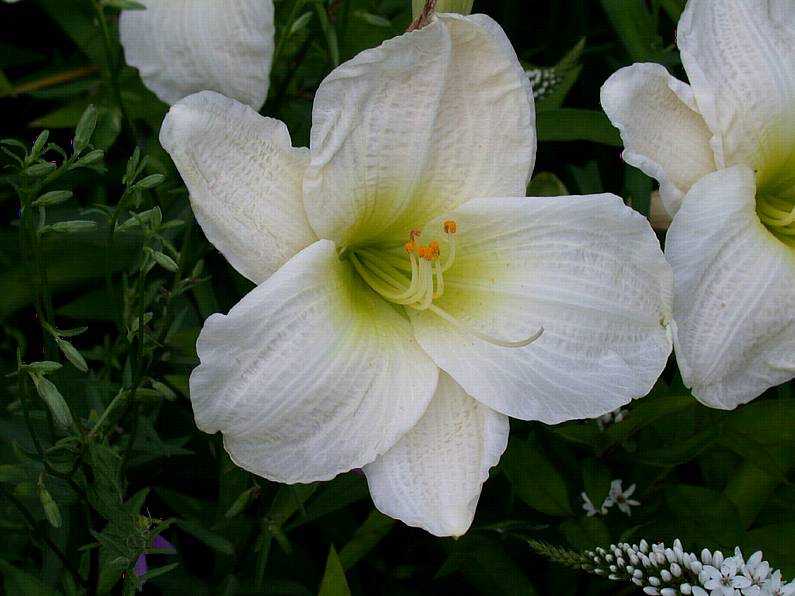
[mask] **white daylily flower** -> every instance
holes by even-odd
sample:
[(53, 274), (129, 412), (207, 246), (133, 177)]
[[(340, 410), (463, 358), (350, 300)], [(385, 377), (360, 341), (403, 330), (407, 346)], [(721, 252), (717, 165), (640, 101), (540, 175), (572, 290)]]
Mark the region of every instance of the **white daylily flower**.
[(658, 180), (663, 201), (673, 218), (666, 240), (666, 255), (673, 266), (675, 281), (675, 351), (684, 380), (699, 400), (712, 407), (730, 409), (795, 376), (795, 109), (795, 3), (791, 0), (690, 0), (682, 16), (677, 37), (690, 86), (674, 78), (659, 64), (636, 64), (615, 73), (602, 88), (602, 105), (624, 140), (624, 159)]
[(226, 448), (238, 466), (286, 484), (322, 480), (363, 466), (376, 507), (387, 514), (437, 535), (462, 535), (471, 523), (482, 485), (508, 443), (508, 415), (552, 423), (602, 414), (650, 391), (670, 352), (671, 272), (646, 221), (613, 196), (524, 198), (535, 155), (534, 111), (528, 81), (502, 29), (487, 16), (439, 14), (427, 27), (399, 36), (342, 64), (322, 82), (315, 97), (310, 149), (293, 148), (285, 126), (217, 93), (202, 92), (177, 103), (166, 116), (160, 137), (187, 184), (195, 214), (207, 236), (237, 270), (259, 285), (226, 314), (208, 318), (196, 344), (201, 363), (190, 376), (191, 397), (198, 427), (207, 432), (223, 431)]
[(138, 69), (143, 82), (165, 103), (172, 104), (193, 93), (204, 90), (217, 91), (259, 110), (267, 97), (270, 70), (274, 49), (273, 0), (139, 0), (147, 10), (122, 10), (119, 23), (120, 35), (127, 62)]

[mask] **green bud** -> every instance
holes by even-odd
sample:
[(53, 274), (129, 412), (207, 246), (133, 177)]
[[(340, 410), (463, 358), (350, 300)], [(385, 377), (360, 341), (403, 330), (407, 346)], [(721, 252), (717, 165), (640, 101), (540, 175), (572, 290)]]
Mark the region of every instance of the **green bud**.
[(354, 11), (355, 16), (363, 20), (369, 24), (374, 26), (387, 28), (392, 26), (391, 21), (379, 15), (373, 14), (362, 10)]
[(151, 220), (153, 213), (153, 209), (149, 209), (138, 213), (133, 213), (132, 216), (116, 227), (116, 232), (125, 232)]
[(40, 177), (48, 174), (54, 170), (58, 166), (56, 164), (49, 162), (40, 162), (32, 165), (26, 168), (24, 172), (28, 175), (34, 177)]
[(62, 364), (52, 361), (40, 361), (38, 362), (33, 362), (24, 366), (24, 368), (30, 372), (30, 374), (46, 375), (56, 371), (62, 368)]
[(161, 184), (165, 180), (165, 176), (161, 174), (152, 174), (142, 179), (134, 186), (139, 189), (148, 189), (153, 188)]
[(56, 343), (64, 355), (76, 368), (82, 372), (88, 372), (88, 367), (86, 361), (78, 350), (68, 341), (58, 337), (56, 337)]
[(47, 519), (51, 526), (55, 528), (60, 528), (62, 524), (62, 517), (58, 506), (41, 481), (39, 484), (39, 499)]
[(177, 272), (179, 268), (178, 264), (169, 256), (159, 251), (152, 250), (151, 253), (152, 257), (158, 265), (171, 272)]
[(191, 273), (191, 278), (199, 278), (203, 271), (204, 267), (204, 263), (203, 259), (199, 259), (196, 263)]
[(234, 517), (244, 510), (249, 504), (256, 493), (256, 487), (251, 487), (240, 494), (229, 508), (224, 515), (225, 518), (230, 519)]
[(68, 221), (59, 222), (46, 226), (41, 229), (42, 233), (46, 232), (67, 233), (78, 233), (94, 231), (97, 227), (96, 222), (89, 220), (72, 220)]
[(152, 379), (151, 384), (152, 388), (156, 391), (165, 399), (169, 401), (174, 401), (177, 399), (177, 395), (166, 385), (161, 382)]
[(35, 141), (31, 150), (31, 154), (34, 158), (38, 156), (44, 149), (49, 136), (49, 130), (43, 130), (38, 136)]
[(104, 150), (97, 149), (88, 153), (76, 161), (75, 164), (76, 167), (84, 166), (88, 166), (98, 162), (102, 160), (104, 156)]
[(57, 190), (48, 192), (38, 197), (32, 204), (34, 206), (50, 206), (57, 205), (66, 201), (73, 197), (73, 193), (71, 191), (61, 190)]
[(287, 33), (287, 37), (291, 36), (298, 32), (305, 27), (311, 19), (313, 12), (307, 11), (302, 14), (294, 20)]
[(73, 420), (71, 412), (66, 402), (54, 384), (50, 381), (42, 376), (35, 374), (30, 374), (38, 393), (50, 410), (57, 424), (63, 428), (70, 428), (73, 424)]
[[(437, 13), (457, 13), (466, 15), (470, 14), (472, 9), (474, 0), (437, 0), (434, 10)], [(414, 20), (421, 14), (426, 4), (426, 0), (412, 0), (412, 13)]]
[(74, 152), (79, 155), (88, 145), (96, 127), (97, 121), (97, 110), (93, 104), (87, 107), (83, 113), (78, 123), (75, 131), (75, 135), (73, 143)]

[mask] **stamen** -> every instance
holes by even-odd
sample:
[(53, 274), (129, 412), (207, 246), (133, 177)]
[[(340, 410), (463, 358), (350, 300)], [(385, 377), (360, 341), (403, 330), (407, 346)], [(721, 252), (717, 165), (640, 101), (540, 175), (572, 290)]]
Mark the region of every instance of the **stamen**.
[(441, 318), (450, 323), (455, 327), (488, 343), (502, 347), (515, 348), (525, 347), (540, 338), (544, 331), (543, 327), (539, 327), (538, 331), (529, 337), (524, 339), (514, 341), (501, 339), (481, 332), (468, 326), (447, 312), (435, 305), (430, 305), (428, 309)]
[[(389, 302), (418, 310), (429, 310), (462, 331), (493, 345), (511, 348), (520, 348), (528, 345), (540, 337), (544, 331), (542, 327), (530, 337), (518, 340), (509, 340), (496, 337), (472, 328), (433, 303), (445, 293), (444, 272), (451, 267), (455, 259), (455, 235), (457, 228), (455, 221), (449, 220), (443, 223), (446, 247), (444, 263), (441, 262), (442, 248), (438, 240), (432, 240), (426, 245), (417, 245), (416, 240), (421, 234), (420, 229), (412, 229), (409, 233), (409, 241), (402, 246), (406, 253), (399, 252), (399, 245), (386, 248), (363, 248), (350, 250), (349, 255), (354, 268), (369, 287)], [(777, 211), (769, 216), (774, 216), (781, 212)]]

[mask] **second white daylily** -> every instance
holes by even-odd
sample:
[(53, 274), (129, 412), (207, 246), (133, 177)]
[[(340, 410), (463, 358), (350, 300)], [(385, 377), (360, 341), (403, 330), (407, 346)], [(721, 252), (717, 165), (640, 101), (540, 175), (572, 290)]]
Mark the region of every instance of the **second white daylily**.
[(267, 97), (270, 70), (274, 49), (274, 13), (273, 0), (137, 0), (147, 6), (146, 10), (122, 10), (119, 23), (120, 35), (127, 62), (138, 69), (143, 82), (165, 103), (172, 104), (193, 93), (204, 90), (217, 91), (259, 110)]
[(617, 71), (602, 88), (602, 106), (619, 129), (625, 145), (624, 159), (659, 180), (662, 199), (673, 218), (666, 240), (666, 254), (674, 269), (675, 286), (676, 356), (685, 382), (700, 401), (713, 407), (730, 409), (795, 376), (795, 52), (795, 3), (791, 0), (690, 0), (679, 23), (677, 38), (690, 86), (674, 78), (659, 64), (637, 64)]
[(193, 95), (174, 106), (165, 119), (160, 138), (188, 185), (195, 214), (207, 236), (235, 268), (258, 285), (226, 314), (208, 318), (196, 346), (201, 363), (190, 376), (191, 397), (198, 426), (208, 432), (222, 431), (226, 449), (238, 465), (269, 479), (289, 483), (323, 480), (363, 466), (376, 507), (387, 514), (437, 535), (462, 535), (472, 521), (481, 486), (507, 445), (510, 416), (552, 423), (600, 415), (650, 391), (670, 352), (671, 272), (646, 221), (612, 195), (546, 198), (524, 198), (535, 155), (534, 111), (528, 81), (503, 31), (489, 17), (440, 14), (426, 27), (385, 42), (335, 69), (320, 85), (314, 103), (310, 150), (292, 147), (285, 125), (211, 91)]

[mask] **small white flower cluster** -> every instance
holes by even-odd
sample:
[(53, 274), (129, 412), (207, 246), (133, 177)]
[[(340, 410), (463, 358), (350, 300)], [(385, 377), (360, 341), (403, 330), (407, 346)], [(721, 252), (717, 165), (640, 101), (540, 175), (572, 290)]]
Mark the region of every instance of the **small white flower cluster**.
[(551, 93), (564, 79), (564, 75), (555, 68), (533, 67), (524, 70), (531, 84), (533, 92), (534, 100), (539, 101)]
[(641, 540), (639, 545), (624, 543), (585, 552), (594, 573), (617, 581), (628, 580), (642, 588), (644, 593), (653, 596), (788, 596), (795, 595), (795, 582), (782, 582), (780, 570), (771, 571), (769, 563), (762, 560), (762, 551), (757, 551), (746, 562), (739, 548), (735, 548), (735, 555), (727, 558), (719, 551), (711, 552), (704, 548), (700, 556), (683, 550), (681, 542), (677, 538), (670, 549), (661, 543), (649, 545), (645, 540)]
[(600, 431), (603, 431), (607, 425), (621, 422), (629, 412), (629, 410), (622, 407), (619, 408), (596, 418), (597, 424)]
[(630, 498), (637, 486), (634, 483), (628, 487), (626, 491), (622, 490), (622, 479), (613, 479), (608, 494), (598, 511), (585, 492), (581, 492), (581, 497), (583, 500), (583, 507), (588, 517), (599, 514), (606, 515), (609, 508), (614, 505), (618, 506), (619, 510), (630, 516), (632, 506), (639, 506), (641, 502)]

